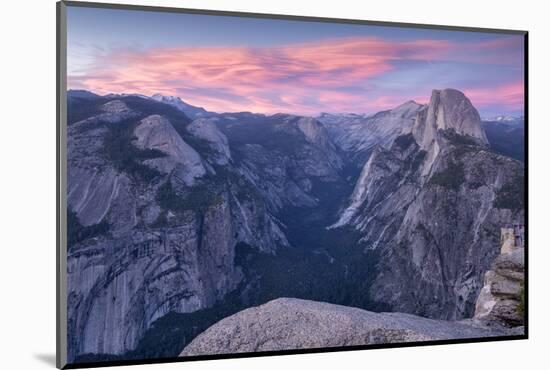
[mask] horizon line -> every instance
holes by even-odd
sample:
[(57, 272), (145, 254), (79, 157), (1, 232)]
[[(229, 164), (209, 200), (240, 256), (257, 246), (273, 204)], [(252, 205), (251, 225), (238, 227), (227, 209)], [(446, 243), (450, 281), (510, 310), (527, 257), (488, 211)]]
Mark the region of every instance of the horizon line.
[[(185, 99), (178, 95), (172, 95), (168, 94), (156, 93), (149, 95), (138, 93), (126, 92), (128, 93), (117, 93), (111, 92), (103, 95), (88, 89), (76, 88), (67, 88), (67, 93), (73, 91), (77, 91), (90, 93), (99, 97), (107, 97), (110, 95), (123, 95), (139, 97), (144, 97), (148, 99), (153, 99), (153, 96), (158, 95), (165, 97), (170, 97), (177, 98), (184, 103), (194, 108), (203, 109), (208, 113), (212, 113), (221, 115), (225, 114), (246, 113), (268, 116), (272, 116), (282, 114), (294, 116), (309, 117), (315, 118), (324, 114), (335, 115), (354, 115), (363, 116), (366, 118), (371, 117), (379, 113), (393, 110), (407, 103), (413, 103), (422, 106), (427, 106), (429, 103), (420, 103), (413, 99), (406, 100), (402, 103), (397, 105), (392, 108), (386, 109), (381, 108), (375, 112), (342, 111), (342, 112), (319, 111), (316, 115), (297, 113), (279, 112), (271, 113), (252, 111), (246, 111), (240, 110), (219, 112), (219, 111), (210, 110), (206, 107), (189, 103), (189, 100)], [(478, 108), (472, 103), (472, 105), (476, 110), (480, 116), (481, 120), (487, 120), (493, 118), (503, 117), (524, 118), (525, 116), (525, 109), (521, 109), (521, 114), (514, 114), (498, 113), (490, 115), (486, 115), (482, 116)], [(459, 91), (471, 101), (469, 97), (461, 90), (453, 88), (434, 89), (431, 92), (450, 89)]]

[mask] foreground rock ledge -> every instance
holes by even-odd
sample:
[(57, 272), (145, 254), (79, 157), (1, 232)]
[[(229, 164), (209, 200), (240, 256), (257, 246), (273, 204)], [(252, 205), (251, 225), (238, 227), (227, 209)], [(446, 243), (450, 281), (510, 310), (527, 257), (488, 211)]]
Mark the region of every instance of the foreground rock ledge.
[(355, 308), (305, 300), (286, 298), (280, 298), (260, 306), (247, 309), (220, 321), (195, 338), (183, 351), (179, 356), (189, 356), (230, 353), (268, 351), (346, 346), (466, 338), (475, 338), (518, 334), (522, 334), (517, 328), (512, 330), (499, 327), (487, 327), (477, 321), (467, 320), (457, 322), (428, 319), (404, 313), (375, 313)]

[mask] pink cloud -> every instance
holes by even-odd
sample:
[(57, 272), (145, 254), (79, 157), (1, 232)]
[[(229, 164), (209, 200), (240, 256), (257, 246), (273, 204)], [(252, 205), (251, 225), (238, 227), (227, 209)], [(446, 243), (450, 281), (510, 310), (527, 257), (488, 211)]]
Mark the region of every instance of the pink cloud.
[(506, 107), (511, 111), (514, 110), (519, 110), (523, 109), (524, 103), (524, 81), (516, 81), (514, 82), (500, 85), (493, 87), (486, 87), (466, 89), (464, 91), (465, 95), (470, 99), (474, 106), (481, 107), (495, 105)]
[[(314, 114), (320, 111), (357, 111), (357, 107), (364, 107), (364, 111), (390, 108), (419, 94), (412, 90), (410, 96), (400, 101), (401, 97), (367, 96), (361, 93), (346, 91), (350, 86), (373, 90), (372, 80), (395, 69), (395, 61), (410, 61), (446, 60), (454, 57), (458, 46), (442, 40), (387, 41), (382, 39), (364, 37), (327, 40), (274, 47), (255, 48), (243, 47), (188, 47), (156, 48), (143, 51), (133, 50), (120, 50), (98, 56), (94, 65), (83, 73), (68, 76), (69, 87), (88, 89), (98, 93), (114, 93), (131, 92), (149, 95), (159, 93), (179, 96), (190, 103), (215, 111), (252, 111), (268, 113), (282, 112)], [(497, 50), (508, 46), (507, 42), (483, 45), (488, 50)], [(483, 58), (475, 54), (476, 62), (483, 62)], [(491, 53), (489, 59), (494, 59)]]

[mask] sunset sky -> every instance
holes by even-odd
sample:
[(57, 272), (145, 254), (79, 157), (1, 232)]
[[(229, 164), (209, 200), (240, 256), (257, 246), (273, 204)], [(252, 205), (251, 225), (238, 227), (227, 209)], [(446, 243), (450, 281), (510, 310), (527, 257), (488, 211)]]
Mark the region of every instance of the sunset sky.
[(391, 108), (411, 99), (421, 103), (427, 102), (432, 89), (453, 88), (463, 90), (484, 117), (499, 114), (523, 114), (523, 77), (524, 71), (523, 36), (499, 34), (292, 21), (73, 7), (68, 6), (68, 88), (73, 89), (86, 89), (99, 94), (116, 93), (131, 93), (176, 95), (189, 103), (215, 112), (246, 111), (269, 113), (281, 112), (312, 115), (322, 112), (342, 112), (371, 113)]

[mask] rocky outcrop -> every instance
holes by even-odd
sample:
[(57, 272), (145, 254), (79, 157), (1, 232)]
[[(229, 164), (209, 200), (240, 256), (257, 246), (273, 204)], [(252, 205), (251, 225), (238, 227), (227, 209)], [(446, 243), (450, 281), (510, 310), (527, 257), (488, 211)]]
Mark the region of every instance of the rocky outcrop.
[(203, 165), (201, 156), (190, 146), (185, 142), (166, 118), (158, 115), (152, 115), (142, 119), (134, 130), (136, 138), (134, 145), (141, 149), (157, 150), (165, 154), (165, 156), (144, 160), (145, 164), (163, 173), (168, 174), (173, 172), (189, 186), (193, 185), (196, 178), (200, 178), (206, 174), (206, 170)]
[(180, 356), (191, 356), (232, 353), (290, 350), (392, 343), (415, 342), (434, 340), (472, 338), (486, 337), (504, 335), (508, 331), (497, 327), (491, 328), (480, 326), (471, 321), (454, 322), (433, 320), (402, 313), (375, 313), (355, 308), (305, 300), (286, 298), (280, 298), (260, 306), (247, 309), (220, 321), (195, 338), (182, 352)]
[[(476, 303), (474, 319), (492, 322), (497, 322), (507, 326), (514, 327), (524, 325), (524, 293), (525, 271), (524, 259), (525, 251), (523, 247), (518, 247), (510, 246), (508, 238), (504, 238), (502, 252), (496, 259), (492, 265), (491, 269), (485, 273), (484, 284)], [(505, 236), (507, 229), (503, 229)]]
[(197, 138), (207, 141), (214, 152), (213, 155), (213, 161), (220, 165), (226, 165), (231, 159), (231, 154), (227, 138), (217, 127), (215, 123), (218, 119), (216, 116), (212, 118), (200, 118), (193, 121), (187, 128), (188, 131)]

